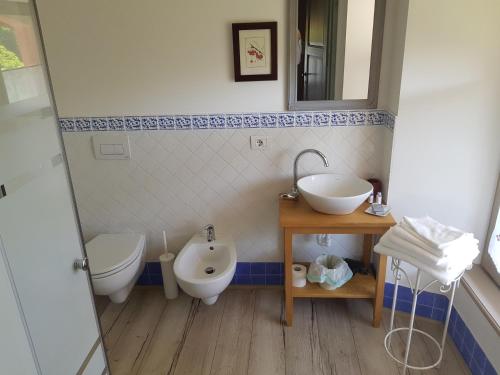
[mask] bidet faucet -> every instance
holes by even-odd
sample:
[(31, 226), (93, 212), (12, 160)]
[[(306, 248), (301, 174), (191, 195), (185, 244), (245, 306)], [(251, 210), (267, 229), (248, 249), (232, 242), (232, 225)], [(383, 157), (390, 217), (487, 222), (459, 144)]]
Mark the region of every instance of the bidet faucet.
[(284, 193), (280, 194), (281, 198), (292, 200), (298, 200), (299, 192), (297, 184), (298, 178), (298, 162), (300, 158), (304, 155), (308, 153), (312, 153), (318, 155), (322, 160), (325, 167), (329, 167), (329, 163), (325, 155), (321, 152), (315, 149), (305, 149), (299, 153), (296, 157), (294, 161), (293, 178), (293, 184), (292, 191), (288, 193)]
[(216, 240), (215, 231), (215, 226), (212, 224), (207, 224), (203, 229), (207, 231), (207, 240), (208, 242), (212, 242)]

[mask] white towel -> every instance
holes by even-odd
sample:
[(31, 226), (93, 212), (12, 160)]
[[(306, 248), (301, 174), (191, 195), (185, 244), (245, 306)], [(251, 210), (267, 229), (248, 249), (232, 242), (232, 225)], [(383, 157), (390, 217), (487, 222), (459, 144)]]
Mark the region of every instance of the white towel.
[(383, 245), (379, 243), (374, 248), (375, 252), (396, 258), (406, 262), (429, 274), (445, 285), (448, 285), (454, 280), (466, 269), (470, 269), (473, 264), (467, 264), (462, 267), (458, 267), (451, 270), (441, 270), (435, 267), (430, 266), (418, 259), (413, 257), (407, 253), (401, 252)]
[(425, 242), (431, 247), (441, 251), (451, 245), (455, 244), (461, 240), (473, 238), (472, 233), (466, 233), (456, 228), (450, 226), (446, 226), (427, 216), (422, 218), (416, 218), (404, 217), (401, 224), (403, 228), (411, 232)]
[(448, 271), (452, 270), (458, 267), (463, 267), (464, 263), (470, 264), (479, 253), (476, 243), (466, 244), (462, 245), (460, 242), (458, 245), (453, 246), (453, 255), (446, 257), (440, 257), (428, 251), (424, 247), (416, 245), (414, 242), (407, 241), (397, 234), (401, 229), (398, 225), (390, 229), (380, 240), (381, 244), (402, 253), (406, 253), (411, 256), (432, 267), (438, 268), (439, 270)]

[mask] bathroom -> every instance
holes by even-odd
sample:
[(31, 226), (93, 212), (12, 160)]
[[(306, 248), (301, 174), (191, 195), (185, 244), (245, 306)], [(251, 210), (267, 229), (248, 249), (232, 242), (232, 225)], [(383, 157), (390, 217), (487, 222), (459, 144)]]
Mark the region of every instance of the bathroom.
[[(500, 48), (498, 44), (500, 7), (498, 1), (444, 0), (300, 0), (126, 1), (0, 0), (0, 45), (23, 60), (2, 67), (0, 123), (0, 311), (0, 374), (405, 374), (495, 374), (499, 372), (500, 317), (498, 273), (487, 254), (498, 225), (500, 147)], [(413, 300), (405, 277), (394, 300), (395, 278), (390, 263), (376, 253), (370, 259), (377, 277), (370, 281), (377, 298), (322, 298), (321, 291), (306, 298), (290, 298), (286, 286), (292, 271), (287, 262), (309, 264), (325, 253), (356, 260), (365, 259), (367, 239), (362, 229), (336, 230), (330, 224), (343, 215), (321, 215), (330, 229), (289, 234), (282, 212), (296, 201), (280, 198), (280, 193), (293, 194), (295, 160), (301, 150), (319, 150), (328, 163), (312, 151), (297, 159), (297, 177), (331, 174), (374, 180), (390, 213), (385, 219), (364, 214), (362, 219), (381, 228), (368, 233), (374, 245), (388, 228), (390, 217), (398, 224), (404, 217), (429, 217), (475, 235), (483, 252), (461, 279), (450, 306), (451, 290), (440, 294), (439, 285), (433, 284), (416, 301), (415, 328), (432, 334), (439, 342), (449, 306), (451, 312), (441, 366), (418, 371), (396, 362), (384, 347), (394, 301), (396, 326), (408, 326)], [(308, 76), (301, 57), (321, 45), (302, 41), (308, 35), (299, 15), (307, 2), (320, 6), (332, 5), (338, 15), (336, 28), (352, 38), (359, 49), (336, 61), (335, 82), (344, 83), (344, 93), (306, 100)], [(269, 31), (271, 63), (261, 77), (249, 79), (241, 68), (235, 36), (251, 24)], [(206, 295), (207, 285), (188, 285), (173, 263), (182, 258), (188, 273), (202, 251), (217, 251), (219, 245), (228, 252), (214, 272), (224, 267), (224, 284)], [(125, 263), (105, 256), (128, 246), (134, 261), (118, 295), (107, 297), (108, 282), (95, 274), (113, 273)], [(431, 338), (415, 335), (408, 362), (415, 367), (428, 367), (440, 357)], [(391, 345), (400, 361), (405, 354), (407, 335), (396, 331)], [(406, 264), (405, 271), (413, 283), (417, 268)], [(97, 270), (99, 255), (113, 263)], [(159, 258), (166, 253), (174, 254), (162, 264)]]

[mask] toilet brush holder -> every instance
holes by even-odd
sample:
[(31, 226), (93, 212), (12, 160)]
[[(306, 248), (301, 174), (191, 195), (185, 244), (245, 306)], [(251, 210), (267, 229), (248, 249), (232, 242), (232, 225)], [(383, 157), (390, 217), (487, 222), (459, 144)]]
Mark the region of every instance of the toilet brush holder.
[(175, 275), (173, 270), (173, 266), (175, 258), (175, 255), (172, 253), (162, 254), (159, 258), (162, 272), (165, 297), (168, 299), (174, 299), (178, 297), (178, 287)]

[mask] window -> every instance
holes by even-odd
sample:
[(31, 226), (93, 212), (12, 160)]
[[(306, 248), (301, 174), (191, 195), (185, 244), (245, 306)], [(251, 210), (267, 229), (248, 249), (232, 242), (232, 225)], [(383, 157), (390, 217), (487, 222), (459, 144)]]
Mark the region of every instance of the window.
[(496, 194), (493, 206), (487, 240), (482, 259), (482, 266), (499, 287), (500, 285), (500, 177), (499, 179)]

